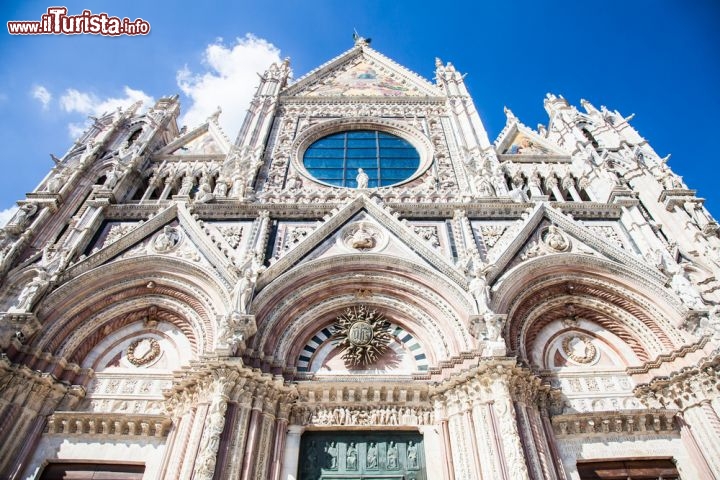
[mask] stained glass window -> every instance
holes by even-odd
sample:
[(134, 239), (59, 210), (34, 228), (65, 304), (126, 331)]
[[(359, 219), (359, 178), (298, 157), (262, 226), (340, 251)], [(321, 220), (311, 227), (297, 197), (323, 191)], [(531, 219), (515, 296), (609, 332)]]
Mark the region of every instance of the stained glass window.
[(419, 153), (408, 141), (386, 132), (367, 130), (354, 130), (334, 134), (321, 138), (310, 145), (305, 152), (303, 161), (306, 169), (311, 175), (322, 182), (341, 187), (357, 188), (357, 176), (361, 168), (368, 177), (368, 188), (382, 187), (399, 183), (408, 179), (417, 171), (420, 161)]

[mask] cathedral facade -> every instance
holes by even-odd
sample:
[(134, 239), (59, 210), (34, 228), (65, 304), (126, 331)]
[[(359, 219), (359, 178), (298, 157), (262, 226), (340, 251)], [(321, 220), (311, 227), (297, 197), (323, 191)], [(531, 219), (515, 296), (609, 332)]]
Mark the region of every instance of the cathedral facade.
[(698, 198), (620, 113), (582, 101), (582, 110), (549, 93), (544, 101), (549, 123), (530, 129), (509, 111), (503, 132), (491, 143), (459, 71), (437, 59), (434, 84), (380, 54), (359, 36), (351, 49), (291, 83), (289, 61), (271, 66), (263, 75), (241, 129), (233, 141), (218, 124), (219, 111), (200, 126), (178, 128), (178, 97), (163, 98), (145, 112), (138, 105), (99, 117), (24, 200), (0, 237), (0, 479), (104, 478), (144, 479), (419, 480), (649, 478), (720, 479), (720, 241), (717, 224)]

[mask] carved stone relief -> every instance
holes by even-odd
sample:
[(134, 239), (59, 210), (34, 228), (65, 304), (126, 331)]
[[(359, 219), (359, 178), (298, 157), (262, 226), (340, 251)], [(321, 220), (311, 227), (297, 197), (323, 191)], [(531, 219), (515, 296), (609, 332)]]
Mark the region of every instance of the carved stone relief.
[(349, 225), (342, 230), (338, 239), (339, 243), (347, 250), (352, 251), (369, 252), (383, 250), (389, 239), (378, 226), (371, 222), (361, 221)]

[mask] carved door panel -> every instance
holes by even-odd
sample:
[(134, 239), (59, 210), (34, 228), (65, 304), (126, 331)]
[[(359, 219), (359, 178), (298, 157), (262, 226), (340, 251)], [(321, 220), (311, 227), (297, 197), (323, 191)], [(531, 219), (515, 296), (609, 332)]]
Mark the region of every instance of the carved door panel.
[(384, 432), (307, 432), (302, 437), (299, 461), (299, 480), (427, 480), (425, 469), (425, 455), (422, 435), (415, 432), (389, 431)]

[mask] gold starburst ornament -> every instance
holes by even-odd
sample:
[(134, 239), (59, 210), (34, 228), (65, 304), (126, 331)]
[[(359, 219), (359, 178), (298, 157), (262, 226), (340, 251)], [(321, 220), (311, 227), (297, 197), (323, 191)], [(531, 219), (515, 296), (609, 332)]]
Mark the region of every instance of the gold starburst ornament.
[(342, 357), (348, 366), (352, 367), (373, 365), (387, 349), (392, 337), (389, 328), (389, 324), (382, 314), (363, 305), (346, 308), (344, 312), (336, 318), (336, 322), (334, 326), (334, 336), (338, 341), (338, 345), (346, 350)]

